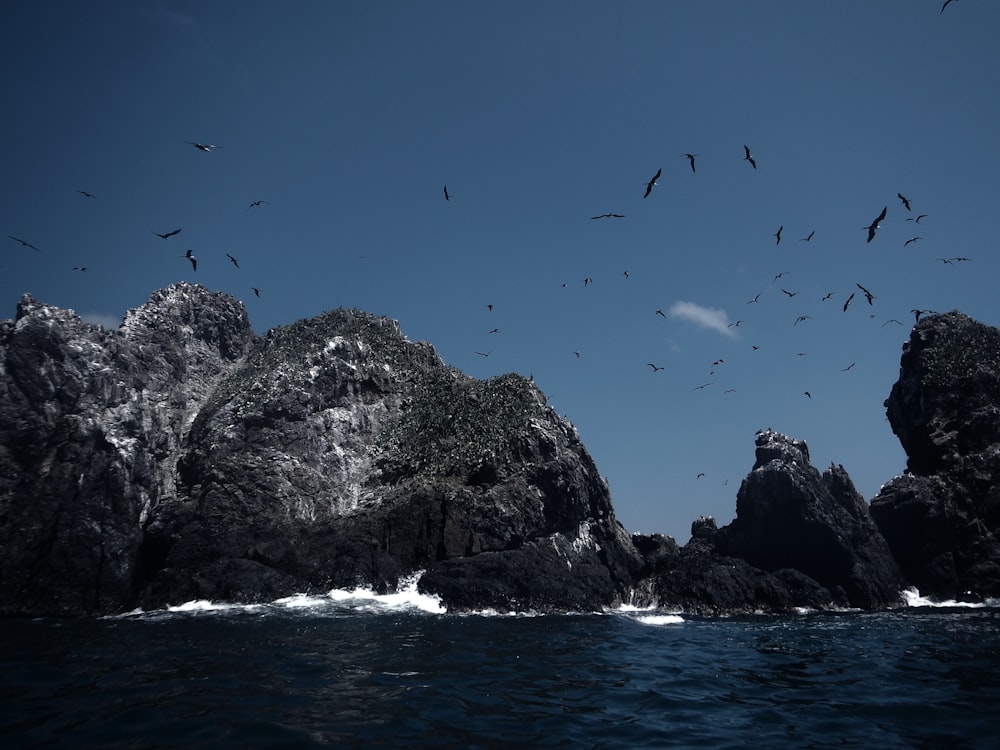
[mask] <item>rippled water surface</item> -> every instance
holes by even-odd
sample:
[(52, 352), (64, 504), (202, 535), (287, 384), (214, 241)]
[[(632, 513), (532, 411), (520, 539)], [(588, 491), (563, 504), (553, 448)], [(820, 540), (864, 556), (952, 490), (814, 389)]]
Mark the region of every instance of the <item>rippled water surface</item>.
[(1000, 609), (912, 608), (882, 615), (856, 613), (722, 619), (682, 618), (639, 612), (537, 617), (457, 616), (428, 612), (400, 603), (376, 605), (347, 598), (339, 601), (299, 600), (258, 607), (199, 607), (92, 621), (10, 621), (1, 623), (3, 642), (0, 688), (0, 739), (5, 747), (497, 747), (901, 747), (995, 748), (1000, 719)]

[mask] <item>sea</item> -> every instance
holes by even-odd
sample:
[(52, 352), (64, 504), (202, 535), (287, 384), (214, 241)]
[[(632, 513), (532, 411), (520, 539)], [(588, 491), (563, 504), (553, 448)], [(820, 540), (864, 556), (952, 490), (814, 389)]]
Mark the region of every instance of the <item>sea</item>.
[(176, 607), (89, 620), (32, 619), (0, 621), (0, 747), (7, 748), (875, 748), (1000, 748), (1000, 601), (976, 606), (926, 600), (908, 591), (908, 606), (889, 612), (803, 612), (786, 616), (705, 617), (628, 607), (604, 612), (555, 615), (451, 614), (412, 587), (384, 597), (365, 590), (335, 591), (323, 596), (296, 596), (257, 606), (195, 600)]

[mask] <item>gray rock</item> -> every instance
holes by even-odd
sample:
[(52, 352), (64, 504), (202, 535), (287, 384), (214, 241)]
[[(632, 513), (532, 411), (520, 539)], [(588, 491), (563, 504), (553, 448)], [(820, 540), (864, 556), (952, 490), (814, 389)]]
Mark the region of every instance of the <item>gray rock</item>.
[(885, 403), (889, 422), (908, 456), (907, 475), (890, 480), (872, 502), (871, 512), (907, 578), (927, 596), (973, 598), (1000, 596), (1000, 400), (1000, 330), (981, 324), (958, 312), (923, 317), (914, 328), (901, 356), (899, 378)]

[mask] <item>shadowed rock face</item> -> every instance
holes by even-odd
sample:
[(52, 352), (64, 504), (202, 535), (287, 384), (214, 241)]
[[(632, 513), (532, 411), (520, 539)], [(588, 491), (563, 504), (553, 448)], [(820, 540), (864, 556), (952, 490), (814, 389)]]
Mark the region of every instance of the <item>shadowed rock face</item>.
[(886, 544), (869, 515), (868, 508), (842, 467), (832, 467), (821, 475), (810, 463), (806, 443), (769, 430), (756, 435), (756, 463), (742, 484), (737, 497), (737, 515), (732, 523), (718, 530), (713, 519), (700, 519), (692, 525), (692, 540), (682, 548), (636, 540), (652, 570), (653, 591), (661, 605), (705, 613), (769, 611), (786, 613), (798, 607), (816, 608), (843, 607), (879, 609), (900, 604), (899, 593), (905, 584)]
[(1000, 330), (979, 323), (960, 313), (953, 312), (924, 318), (917, 323), (903, 349), (899, 378), (885, 403), (889, 422), (908, 456), (908, 473), (887, 483), (873, 501), (871, 512), (908, 579), (925, 594), (952, 597), (1000, 596), (1000, 366)]
[[(609, 494), (573, 427), (553, 413), (532, 383), (514, 374), (479, 382), (445, 366), (430, 345), (407, 342), (395, 322), (341, 309), (254, 337), (239, 301), (182, 283), (158, 292), (113, 332), (81, 322), (75, 314), (23, 298), (16, 321), (0, 322), (0, 570), (0, 605), (7, 613), (86, 614), (206, 597), (249, 601), (340, 586), (368, 585), (384, 591), (414, 570), (427, 569), (426, 591), (439, 579), (453, 608), (599, 608), (620, 601), (641, 561), (613, 514)], [(457, 592), (443, 582), (464, 572), (462, 559), (489, 553), (502, 556), (508, 565), (493, 574), (502, 580), (528, 570), (541, 581), (549, 564), (574, 584), (539, 595), (538, 585), (510, 594), (502, 585)]]

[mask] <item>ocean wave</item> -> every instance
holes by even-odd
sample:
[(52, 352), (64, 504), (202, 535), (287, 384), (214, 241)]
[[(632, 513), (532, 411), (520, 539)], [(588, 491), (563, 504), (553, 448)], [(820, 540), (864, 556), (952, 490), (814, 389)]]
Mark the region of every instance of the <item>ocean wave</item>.
[(996, 608), (1000, 607), (1000, 599), (992, 598), (986, 598), (981, 601), (962, 601), (953, 599), (941, 600), (923, 596), (914, 586), (900, 592), (907, 607), (920, 608), (958, 608), (977, 609)]

